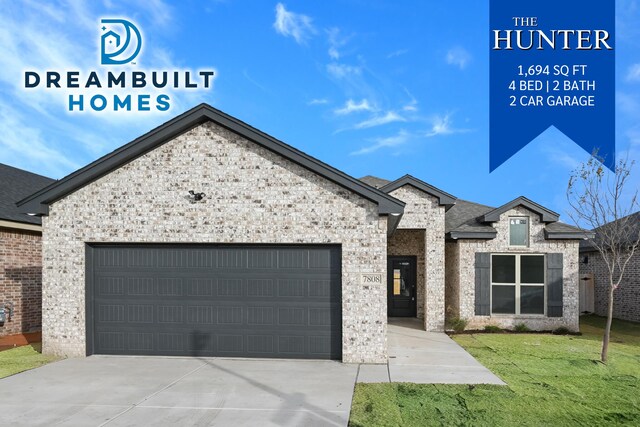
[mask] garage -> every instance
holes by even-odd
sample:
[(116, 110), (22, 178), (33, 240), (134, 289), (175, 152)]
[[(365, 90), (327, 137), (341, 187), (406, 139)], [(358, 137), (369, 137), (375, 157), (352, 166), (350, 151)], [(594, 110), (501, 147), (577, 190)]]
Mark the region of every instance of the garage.
[(178, 245), (109, 244), (87, 246), (87, 317), (87, 354), (198, 356), (315, 359), (342, 359), (341, 297), (341, 251), (338, 245), (315, 246), (299, 245), (258, 246), (236, 245)]

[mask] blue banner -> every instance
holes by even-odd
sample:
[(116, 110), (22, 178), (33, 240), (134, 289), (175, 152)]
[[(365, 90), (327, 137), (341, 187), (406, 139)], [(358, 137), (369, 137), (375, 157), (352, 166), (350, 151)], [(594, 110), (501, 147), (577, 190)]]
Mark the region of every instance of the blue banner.
[(611, 0), (592, 2), (576, 0), (533, 0), (529, 1), (491, 0), (490, 5), (490, 171), (493, 171), (548, 128), (553, 125), (590, 154), (596, 150), (608, 168), (613, 169), (615, 162), (615, 2)]

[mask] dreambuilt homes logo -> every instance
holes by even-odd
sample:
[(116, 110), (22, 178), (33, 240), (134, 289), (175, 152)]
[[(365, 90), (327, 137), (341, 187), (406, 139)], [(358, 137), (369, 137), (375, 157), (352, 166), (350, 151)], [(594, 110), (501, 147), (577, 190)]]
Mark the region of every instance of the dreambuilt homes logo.
[(99, 69), (89, 70), (25, 70), (24, 75), (24, 87), (26, 91), (41, 90), (62, 95), (68, 112), (131, 112), (168, 111), (171, 107), (171, 94), (180, 91), (208, 90), (212, 88), (215, 75), (215, 70), (150, 70), (139, 67), (141, 60), (143, 44), (143, 36), (138, 25), (128, 19), (114, 18), (104, 18), (100, 20), (98, 42)]

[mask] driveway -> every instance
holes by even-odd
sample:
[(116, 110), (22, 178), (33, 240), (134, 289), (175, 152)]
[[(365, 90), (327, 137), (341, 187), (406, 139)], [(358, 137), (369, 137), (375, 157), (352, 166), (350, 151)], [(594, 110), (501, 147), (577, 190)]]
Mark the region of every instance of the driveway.
[(358, 366), (328, 361), (251, 360), (145, 357), (121, 357), (93, 356), (86, 358), (64, 360), (0, 380), (0, 416), (4, 425), (137, 426), (142, 425), (243, 426), (268, 425), (281, 426), (347, 426)]

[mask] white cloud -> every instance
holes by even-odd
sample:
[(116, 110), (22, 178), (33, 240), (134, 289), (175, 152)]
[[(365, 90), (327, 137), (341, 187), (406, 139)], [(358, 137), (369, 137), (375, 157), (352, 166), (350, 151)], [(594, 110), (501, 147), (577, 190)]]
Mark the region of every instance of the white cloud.
[(454, 47), (447, 52), (446, 56), (446, 60), (447, 64), (451, 65), (458, 66), (461, 70), (465, 68), (471, 60), (471, 55), (468, 51), (461, 47)]
[(405, 92), (410, 99), (410, 101), (401, 108), (405, 111), (411, 112), (415, 112), (419, 109), (417, 108), (418, 102), (412, 94), (405, 88), (403, 88)]
[(79, 165), (70, 159), (62, 152), (51, 146), (50, 142), (45, 140), (40, 130), (29, 125), (30, 120), (25, 118), (14, 109), (0, 106), (0, 143), (0, 161), (6, 163), (21, 167), (54, 177), (60, 177), (65, 175), (71, 170), (77, 169)]
[(278, 3), (276, 6), (276, 18), (273, 26), (278, 33), (286, 37), (289, 36), (294, 38), (298, 44), (304, 44), (316, 31), (312, 24), (312, 19), (305, 15), (288, 11), (282, 3)]
[(374, 127), (383, 125), (394, 122), (406, 122), (407, 120), (393, 111), (389, 111), (383, 115), (379, 115), (375, 116), (370, 119), (361, 122), (356, 125), (354, 129), (362, 129)]
[(327, 32), (329, 46), (328, 53), (332, 60), (339, 60), (342, 55), (341, 54), (340, 49), (346, 45), (350, 37), (342, 35), (340, 29), (336, 27), (333, 27), (325, 31)]
[(629, 69), (626, 77), (628, 81), (640, 81), (640, 63), (638, 64), (633, 64)]
[(389, 147), (394, 147), (405, 144), (409, 140), (411, 136), (409, 133), (404, 130), (400, 130), (399, 133), (393, 136), (382, 138), (377, 138), (373, 140), (374, 144), (360, 149), (349, 154), (358, 155), (368, 154), (378, 150), (382, 148)]
[(470, 131), (467, 129), (458, 129), (453, 127), (453, 123), (450, 114), (444, 115), (437, 115), (433, 116), (431, 120), (432, 126), (430, 130), (426, 132), (425, 137), (432, 137), (440, 135), (448, 135), (456, 133), (465, 133)]
[(338, 115), (347, 115), (355, 112), (370, 111), (374, 110), (372, 106), (369, 103), (367, 99), (363, 99), (358, 103), (350, 99), (346, 101), (345, 105), (341, 108), (334, 110), (334, 113)]
[(387, 55), (387, 59), (389, 59), (403, 55), (408, 53), (410, 51), (407, 49), (400, 49), (390, 53)]
[(269, 93), (270, 91), (262, 84), (258, 82), (254, 79), (252, 77), (246, 69), (244, 69), (242, 73), (246, 80), (248, 81), (263, 91)]
[(150, 21), (159, 26), (165, 27), (171, 23), (173, 19), (174, 13), (171, 7), (167, 4), (161, 0), (146, 0), (138, 4), (145, 9), (150, 16)]
[(626, 133), (626, 137), (627, 135), (631, 147), (640, 147), (640, 127), (630, 128)]
[(352, 76), (359, 76), (363, 73), (361, 67), (335, 63), (331, 63), (326, 66), (328, 73), (332, 76), (338, 79), (346, 78)]
[(308, 104), (306, 105), (321, 105), (328, 104), (329, 102), (327, 99), (323, 98), (315, 98), (306, 103)]
[(623, 112), (631, 116), (637, 116), (640, 112), (640, 103), (636, 96), (620, 91), (616, 92), (616, 104), (618, 109)]

